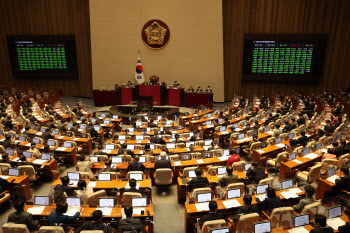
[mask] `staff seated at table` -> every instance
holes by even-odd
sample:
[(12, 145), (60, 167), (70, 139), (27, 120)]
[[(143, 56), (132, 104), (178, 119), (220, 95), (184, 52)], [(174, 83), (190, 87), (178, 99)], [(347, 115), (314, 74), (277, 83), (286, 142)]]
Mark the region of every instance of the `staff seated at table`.
[(211, 201), (208, 203), (209, 207), (209, 213), (205, 215), (202, 216), (199, 221), (200, 225), (202, 225), (205, 223), (203, 222), (209, 221), (223, 219), (225, 219), (221, 213), (217, 213), (218, 206), (216, 201)]
[(232, 183), (236, 183), (238, 179), (238, 175), (236, 174), (231, 174), (233, 173), (233, 169), (232, 166), (228, 166), (226, 167), (227, 175), (224, 176), (219, 179), (219, 182), (222, 187), (226, 187), (228, 185)]
[(68, 176), (63, 176), (65, 177), (61, 177), (61, 183), (63, 184), (57, 184), (55, 188), (55, 195), (64, 193), (64, 192), (69, 196), (75, 195), (74, 188), (69, 186), (68, 185), (70, 181)]
[(265, 173), (265, 169), (259, 166), (259, 163), (255, 161), (256, 162), (253, 162), (246, 172), (246, 176), (249, 177), (250, 180), (255, 183), (258, 184), (260, 180), (264, 179), (266, 177)]
[(136, 156), (134, 157), (132, 162), (130, 162), (128, 168), (128, 172), (133, 171), (142, 171), (142, 172), (146, 170), (145, 165), (144, 167), (143, 163), (139, 163), (139, 157), (138, 155), (134, 155)]
[(118, 172), (116, 168), (112, 168), (111, 165), (112, 165), (112, 161), (109, 159), (105, 161), (105, 168), (102, 169), (103, 172), (113, 172), (117, 173)]
[(276, 195), (274, 188), (270, 187), (266, 189), (266, 198), (262, 201), (261, 202), (259, 198), (256, 199), (259, 205), (260, 204), (265, 210), (269, 210), (280, 207), (280, 197)]
[(259, 210), (257, 205), (251, 205), (252, 201), (252, 196), (250, 195), (244, 195), (243, 200), (244, 206), (240, 206), (238, 209), (236, 214), (246, 214), (257, 213)]
[[(154, 136), (151, 136), (150, 141), (152, 143), (165, 145), (166, 143), (162, 137), (159, 137), (159, 135), (158, 131), (155, 131), (154, 134)], [(150, 127), (152, 127), (151, 125)], [(157, 127), (156, 125), (155, 127)]]
[(300, 199), (299, 203), (293, 206), (293, 209), (296, 211), (301, 212), (305, 206), (313, 203), (317, 201), (313, 198), (315, 191), (311, 186), (307, 186), (306, 188), (305, 186), (305, 195), (306, 197), (302, 199)]
[(316, 228), (311, 230), (310, 233), (334, 233), (334, 232), (333, 228), (329, 227), (326, 227), (327, 223), (326, 218), (326, 216), (318, 214), (315, 214), (314, 217), (314, 221)]
[(11, 140), (11, 136), (7, 134), (5, 137), (5, 139), (2, 144), (5, 149), (10, 148), (14, 145), (13, 141)]
[(135, 188), (137, 187), (137, 181), (135, 179), (131, 179), (130, 178), (129, 183), (130, 188), (126, 188), (124, 191), (124, 193), (127, 192), (134, 192), (138, 193), (143, 194), (142, 190), (140, 189)]
[(187, 189), (191, 191), (196, 188), (200, 188), (207, 187), (209, 186), (209, 182), (207, 178), (208, 177), (202, 177), (202, 169), (198, 167), (195, 170), (196, 177), (193, 178), (189, 181), (187, 185)]
[(52, 212), (49, 217), (48, 220), (49, 225), (52, 226), (60, 225), (60, 224), (64, 225), (73, 221), (80, 215), (80, 211), (77, 209), (76, 213), (72, 216), (65, 215), (68, 209), (68, 204), (64, 201), (60, 202), (59, 201), (56, 205), (56, 209), (55, 212)]
[(306, 146), (309, 140), (307, 136), (306, 135), (305, 131), (303, 129), (300, 133), (301, 135), (296, 141), (296, 143), (302, 145), (302, 146)]
[(118, 230), (123, 231), (131, 231), (136, 230), (134, 231), (141, 232), (145, 228), (140, 219), (132, 217), (133, 211), (133, 207), (128, 205), (124, 208), (124, 212), (126, 216), (126, 219), (121, 219), (119, 222), (118, 226)]
[(32, 214), (29, 213), (25, 211), (24, 212), (25, 200), (26, 199), (20, 198), (16, 200), (15, 200), (13, 205), (16, 210), (16, 212), (11, 213), (8, 217), (8, 218), (7, 222), (10, 223), (21, 224), (25, 224), (28, 228), (31, 231), (35, 230), (38, 226), (39, 225), (38, 221), (34, 221)]

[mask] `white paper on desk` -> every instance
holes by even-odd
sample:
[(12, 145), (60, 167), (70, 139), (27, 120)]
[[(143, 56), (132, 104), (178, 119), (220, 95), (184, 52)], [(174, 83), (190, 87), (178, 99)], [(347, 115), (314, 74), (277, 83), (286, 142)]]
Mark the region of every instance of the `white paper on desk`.
[(20, 143), (22, 141), (17, 140), (13, 141), (16, 143)]
[(258, 198), (261, 202), (264, 201), (266, 199), (266, 195), (264, 194), (262, 195), (260, 195), (255, 198)]
[(133, 208), (133, 215), (142, 215), (141, 213), (143, 210), (145, 214), (145, 211), (146, 213), (145, 208)]
[(64, 138), (64, 136), (59, 136), (58, 139), (60, 139)]
[(275, 132), (271, 131), (266, 132), (267, 134), (271, 135)]
[(141, 143), (143, 141), (141, 140), (136, 140), (136, 143)]
[(48, 161), (48, 160), (37, 159), (32, 162), (35, 164), (42, 164)]
[(78, 180), (70, 180), (70, 184), (69, 182), (68, 186), (77, 186), (78, 182)]
[(64, 214), (62, 215), (70, 216), (74, 216), (78, 211), (79, 213), (79, 206), (78, 208), (76, 207), (71, 207), (73, 208), (69, 207), (68, 206), (69, 210)]
[(326, 145), (326, 148), (330, 148), (329, 149), (334, 147), (332, 145), (328, 145), (327, 147)]
[(203, 146), (203, 147), (207, 152), (208, 148), (212, 147), (210, 146)]
[(31, 146), (31, 143), (27, 143), (27, 144), (24, 145), (26, 146)]
[(327, 225), (328, 225), (334, 229), (334, 230), (338, 230), (338, 227), (341, 226), (345, 225), (345, 220), (344, 222), (341, 218), (337, 217), (339, 218), (327, 219)]
[(174, 161), (174, 165), (177, 166), (181, 166), (181, 161)]
[(280, 148), (284, 148), (285, 146), (285, 144), (280, 143), (275, 145)]
[(64, 147), (59, 147), (55, 149), (58, 151), (65, 151), (66, 148)]
[(176, 134), (178, 132), (176, 131), (172, 131), (173, 134)]
[(14, 162), (19, 161), (19, 157), (16, 158), (12, 160)]
[(144, 154), (144, 151), (142, 150), (139, 151), (140, 154)]
[(125, 141), (118, 141), (118, 143), (123, 144), (124, 144)]
[(80, 139), (79, 138), (75, 138), (72, 140), (76, 141)]
[(230, 133), (226, 131), (223, 131), (220, 133), (225, 134), (223, 135)]
[(293, 188), (288, 190), (289, 192), (300, 193), (303, 191), (298, 188)]
[(301, 160), (295, 159), (291, 161), (295, 162), (299, 164), (302, 164), (304, 162), (299, 161)]
[(237, 128), (234, 130), (238, 132), (241, 131), (243, 130), (240, 128)]
[(87, 186), (90, 187), (94, 188), (95, 187), (97, 182), (92, 182), (90, 181)]
[(96, 210), (101, 210), (104, 217), (105, 216), (110, 216), (113, 208), (96, 208)]
[(78, 129), (79, 132), (81, 132), (85, 129)]
[(321, 149), (322, 154), (323, 153), (327, 153), (328, 151), (325, 149)]
[(229, 159), (229, 156), (224, 156), (220, 157), (216, 157), (221, 161), (225, 161)]
[(306, 158), (313, 159), (318, 157), (318, 155), (313, 153), (309, 153), (311, 154), (308, 154), (304, 157)]
[(169, 142), (173, 142), (177, 139), (169, 139), (168, 138)]
[(327, 178), (327, 181), (329, 181), (333, 183), (335, 183), (335, 180), (340, 178), (338, 177), (340, 176), (334, 175), (332, 176)]
[(112, 152), (112, 150), (104, 150), (106, 149), (103, 150), (101, 151), (108, 154)]
[(6, 179), (10, 178), (10, 176), (6, 176), (0, 175), (0, 178), (8, 180)]
[(235, 199), (231, 200), (224, 201), (222, 202), (227, 209), (236, 207), (240, 207), (242, 205)]
[(290, 233), (309, 233), (308, 229), (307, 231), (303, 226), (301, 227), (294, 228), (290, 230), (287, 231)]
[(197, 211), (209, 211), (209, 203), (207, 202), (203, 203), (199, 203), (195, 204)]
[(265, 153), (265, 151), (261, 149), (259, 149), (256, 151), (260, 154)]
[(245, 139), (240, 139), (235, 141), (238, 143), (241, 143), (245, 141)]
[(27, 209), (27, 212), (33, 215), (37, 215), (42, 214), (45, 208), (45, 206), (39, 206), (37, 207), (32, 207)]
[[(0, 142), (6, 141), (5, 140), (5, 138), (4, 138), (0, 140)], [(30, 144), (30, 143), (29, 142), (29, 144)]]
[(199, 160), (196, 160), (198, 164), (201, 164), (205, 162), (201, 159), (197, 159)]
[(44, 133), (40, 132), (37, 132), (34, 134), (39, 135), (40, 135), (40, 136)]
[(298, 198), (300, 197), (296, 194), (296, 193), (288, 191), (284, 191), (286, 192), (280, 192), (280, 193), (285, 199)]
[[(125, 187), (125, 189), (130, 189), (130, 186), (128, 182)], [(140, 183), (136, 183), (136, 189), (139, 189), (140, 187)]]

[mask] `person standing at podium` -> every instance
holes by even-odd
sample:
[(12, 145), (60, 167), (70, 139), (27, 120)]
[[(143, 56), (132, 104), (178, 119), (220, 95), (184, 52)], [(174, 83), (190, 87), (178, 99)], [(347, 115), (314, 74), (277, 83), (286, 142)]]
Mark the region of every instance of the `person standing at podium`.
[(197, 92), (203, 92), (203, 91), (199, 85), (196, 91)]
[(208, 93), (212, 93), (212, 91), (209, 85), (205, 92)]

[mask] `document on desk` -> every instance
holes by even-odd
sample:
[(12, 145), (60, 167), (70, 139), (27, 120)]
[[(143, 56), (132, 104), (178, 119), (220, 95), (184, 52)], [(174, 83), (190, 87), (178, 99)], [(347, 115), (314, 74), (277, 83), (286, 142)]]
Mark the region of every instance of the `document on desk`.
[(341, 218), (337, 217), (338, 218), (328, 219), (327, 220), (327, 225), (328, 225), (334, 229), (334, 230), (338, 230), (338, 227), (341, 226), (345, 225), (345, 220), (344, 222)]
[(113, 151), (112, 150), (108, 150), (104, 149), (104, 150), (101, 151), (108, 154), (109, 154)]
[(201, 164), (205, 162), (201, 159), (197, 159), (199, 160), (196, 160), (198, 164)]
[(261, 202), (264, 201), (266, 199), (266, 195), (264, 194), (262, 195), (260, 195), (255, 198), (258, 198)]
[(69, 216), (73, 216), (77, 213), (75, 212), (79, 212), (80, 207), (73, 207), (69, 206), (68, 208), (69, 210), (64, 214), (63, 215)]
[(81, 132), (85, 129), (78, 129), (79, 132)]
[(45, 206), (39, 206), (37, 207), (32, 207), (27, 209), (27, 212), (33, 215), (37, 215), (42, 214), (45, 208)]
[(72, 140), (76, 141), (80, 139), (79, 138), (75, 138)]
[(146, 212), (145, 209), (145, 208), (133, 208), (133, 215), (142, 215), (141, 213), (143, 210), (144, 214)]
[(234, 130), (238, 132), (241, 131), (243, 130), (240, 128), (237, 128)]
[[(129, 183), (127, 183), (125, 187), (125, 189), (129, 189), (130, 187)], [(139, 189), (140, 187), (140, 183), (136, 183), (136, 189)]]
[(203, 146), (203, 147), (207, 152), (208, 148), (212, 147), (210, 146)]
[(280, 148), (284, 148), (285, 146), (285, 144), (280, 143), (275, 145)]
[(65, 151), (67, 149), (64, 147), (59, 147), (55, 149), (58, 151)]
[(323, 153), (327, 153), (328, 151), (325, 149), (321, 149), (322, 154)]
[(209, 211), (209, 203), (207, 202), (203, 203), (199, 203), (195, 204), (197, 211)]
[(90, 187), (94, 188), (95, 187), (97, 182), (91, 182), (91, 180), (88, 184), (88, 187)]
[(290, 191), (288, 192), (293, 192), (297, 194), (298, 193), (304, 192), (298, 188), (293, 188), (288, 190)]
[(181, 166), (181, 161), (174, 161), (174, 165), (177, 166)]
[(18, 157), (14, 159), (13, 158), (12, 162), (16, 162), (19, 161), (19, 157)]
[(26, 146), (31, 146), (31, 143), (27, 143), (27, 144), (24, 145)]
[(303, 162), (297, 159), (293, 159), (295, 160), (291, 160), (294, 162), (300, 164), (304, 163)]
[(69, 182), (68, 186), (77, 186), (78, 182), (78, 180), (70, 180), (70, 184)]
[(318, 155), (313, 153), (309, 153), (311, 154), (308, 154), (304, 157), (306, 158), (313, 159), (318, 157)]
[(230, 132), (224, 131), (223, 131), (220, 133), (225, 135), (229, 133)]
[(113, 208), (96, 208), (96, 210), (101, 210), (104, 217), (105, 216), (110, 216)]
[(280, 192), (280, 193), (285, 199), (298, 198), (300, 197), (294, 192), (286, 191), (284, 192)]
[(271, 131), (266, 132), (267, 134), (271, 135), (275, 132)]
[(168, 138), (169, 142), (173, 142), (177, 139), (169, 139)]
[(224, 201), (222, 202), (227, 209), (236, 207), (240, 207), (242, 205), (235, 199), (231, 200)]
[(64, 136), (59, 136), (58, 139), (60, 139), (64, 138)]
[(216, 157), (221, 161), (225, 161), (229, 159), (229, 156), (222, 156), (220, 157)]
[(48, 160), (37, 159), (32, 162), (35, 164), (42, 164), (48, 161)]
[(332, 176), (327, 178), (327, 181), (334, 183), (335, 183), (335, 180), (340, 178), (338, 177), (340, 176), (334, 175)]
[(261, 149), (259, 149), (256, 151), (260, 154), (266, 153), (265, 152), (265, 151)]
[(5, 179), (11, 178), (9, 177), (11, 176), (6, 176), (0, 175), (0, 178)]
[(145, 151), (141, 150), (140, 149), (139, 154), (144, 154), (144, 152)]
[(302, 226), (303, 227), (299, 227), (288, 230), (289, 233), (309, 233), (309, 231)]

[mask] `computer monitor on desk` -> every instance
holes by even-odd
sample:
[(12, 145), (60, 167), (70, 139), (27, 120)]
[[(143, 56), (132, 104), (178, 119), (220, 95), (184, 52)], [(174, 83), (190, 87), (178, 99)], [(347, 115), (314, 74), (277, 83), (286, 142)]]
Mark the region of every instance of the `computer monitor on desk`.
[(204, 140), (205, 147), (206, 146), (210, 146), (211, 145), (213, 140), (211, 139), (206, 139), (208, 140)]
[(323, 148), (323, 144), (321, 143), (317, 143), (316, 146), (316, 151), (321, 150)]
[(291, 179), (287, 180), (281, 182), (281, 186), (282, 190), (293, 188), (293, 180)]
[(43, 206), (49, 206), (50, 204), (49, 197), (47, 196), (35, 196), (34, 199), (34, 205)]
[(224, 167), (218, 167), (218, 172), (217, 173), (218, 175), (222, 175), (227, 174), (227, 172), (226, 167), (222, 166)]
[(126, 140), (126, 136), (124, 135), (119, 135), (118, 138), (119, 141), (125, 141)]
[(332, 167), (327, 170), (328, 177), (330, 177), (334, 175), (335, 175), (336, 171), (335, 172), (335, 167)]
[(329, 219), (336, 218), (342, 216), (342, 210), (341, 206), (335, 206), (337, 207), (333, 207), (329, 209), (328, 208), (327, 214), (328, 212), (328, 217)]
[(135, 149), (135, 145), (131, 144), (128, 144), (127, 146), (127, 150), (134, 150)]
[(192, 178), (196, 177), (195, 171), (194, 170), (190, 170), (189, 172), (188, 170), (188, 178)]
[(98, 156), (90, 156), (90, 160), (91, 159), (96, 163), (100, 162), (98, 160)]
[(142, 135), (136, 135), (136, 140), (144, 140), (144, 136)]
[(296, 159), (296, 153), (292, 153), (288, 155), (289, 161)]
[(290, 133), (288, 137), (289, 139), (293, 139), (294, 137), (294, 133)]
[(231, 190), (227, 190), (227, 199), (230, 199), (237, 198), (241, 197), (241, 189), (233, 189)]
[(8, 175), (11, 176), (19, 177), (20, 173), (20, 170), (19, 169), (15, 169), (11, 168), (9, 169), (8, 170)]
[(112, 164), (121, 164), (123, 162), (123, 158), (118, 156), (113, 156), (112, 159)]
[(142, 197), (140, 198), (131, 198), (132, 207), (147, 207), (147, 197)]
[(79, 181), (80, 179), (80, 173), (72, 173), (68, 172), (67, 174), (69, 178), (69, 180), (75, 180)]
[(175, 143), (167, 143), (166, 146), (167, 149), (175, 149)]
[(267, 184), (263, 185), (258, 185), (256, 189), (256, 193), (257, 195), (266, 193), (266, 189), (270, 186)]
[(238, 137), (239, 140), (244, 138), (245, 135), (242, 133), (243, 134), (239, 134)]
[(81, 205), (81, 199), (77, 197), (67, 197), (66, 199), (66, 203), (71, 206), (78, 207), (82, 206)]
[(294, 219), (294, 224), (295, 228), (297, 227), (309, 225), (310, 223), (309, 214), (306, 214), (304, 215), (295, 216)]
[(98, 180), (101, 181), (111, 181), (111, 174), (109, 173), (101, 173), (99, 174), (98, 175)]
[(202, 158), (204, 159), (209, 158), (213, 158), (213, 152), (209, 151), (203, 151), (202, 154)]
[(102, 208), (114, 208), (115, 204), (115, 199), (113, 198), (99, 198), (99, 207)]
[(303, 154), (304, 156), (310, 153), (310, 148), (306, 148), (303, 150)]
[(254, 233), (267, 233), (271, 232), (271, 223), (269, 220), (268, 222), (254, 223)]
[(229, 233), (230, 232), (229, 229), (230, 231), (229, 227), (223, 227), (225, 228), (211, 229), (211, 232), (209, 233)]
[(188, 148), (192, 145), (195, 145), (195, 142), (193, 141), (189, 141), (185, 143), (187, 148)]
[(73, 147), (71, 142), (69, 142), (65, 141), (63, 145), (63, 147), (68, 148), (72, 148)]
[(210, 192), (208, 193), (203, 193), (197, 194), (197, 202), (199, 203), (206, 202), (210, 202), (212, 199), (212, 193)]
[(115, 145), (113, 144), (106, 144), (105, 147), (106, 150), (114, 150), (115, 149)]
[(279, 137), (275, 139), (275, 143), (277, 144), (281, 143), (282, 140), (281, 137)]
[(143, 179), (143, 173), (130, 173), (129, 175), (129, 179), (135, 179), (137, 181), (142, 181)]
[(251, 163), (246, 163), (248, 164), (245, 164), (244, 170), (246, 171), (251, 167)]

